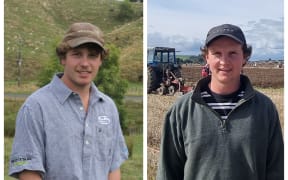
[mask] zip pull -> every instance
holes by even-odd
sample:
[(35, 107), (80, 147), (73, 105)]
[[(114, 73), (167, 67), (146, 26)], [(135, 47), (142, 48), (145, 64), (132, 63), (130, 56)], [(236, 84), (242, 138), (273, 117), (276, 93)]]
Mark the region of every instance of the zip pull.
[(222, 132), (225, 132), (226, 130), (226, 120), (221, 120), (221, 124)]

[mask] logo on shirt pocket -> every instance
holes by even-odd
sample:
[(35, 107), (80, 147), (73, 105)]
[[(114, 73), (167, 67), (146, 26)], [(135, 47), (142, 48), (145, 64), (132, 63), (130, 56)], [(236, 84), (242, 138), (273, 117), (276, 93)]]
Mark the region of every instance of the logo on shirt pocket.
[(98, 116), (98, 122), (103, 125), (107, 125), (110, 124), (111, 121), (109, 117), (104, 115), (105, 116)]

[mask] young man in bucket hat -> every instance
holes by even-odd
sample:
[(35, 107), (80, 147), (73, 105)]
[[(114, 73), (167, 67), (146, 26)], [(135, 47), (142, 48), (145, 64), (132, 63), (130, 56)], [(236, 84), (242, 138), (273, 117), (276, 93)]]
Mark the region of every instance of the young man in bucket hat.
[(49, 180), (101, 180), (105, 179), (116, 180), (121, 178), (120, 166), (128, 157), (128, 151), (121, 130), (117, 108), (111, 98), (99, 91), (93, 82), (105, 56), (107, 55), (107, 51), (104, 47), (104, 41), (102, 32), (98, 27), (88, 23), (75, 23), (70, 26), (62, 41), (56, 49), (57, 54), (64, 68), (64, 72), (56, 74), (49, 84), (33, 93), (25, 102), (18, 113), (16, 124), (16, 129), (10, 161), (10, 169), (9, 174), (14, 177), (24, 180), (36, 180), (40, 179)]
[(250, 57), (252, 50), (251, 46), (247, 45), (244, 34), (240, 28), (234, 25), (228, 24), (224, 24), (212, 28), (208, 33), (204, 46), (201, 50), (210, 68), (211, 75), (199, 81), (194, 91), (183, 96), (173, 105), (166, 115), (162, 135), (159, 164), (157, 178), (159, 180), (178, 180), (182, 179), (189, 180), (212, 180), (284, 180), (284, 151), (282, 134), (278, 114), (275, 106), (268, 97), (253, 88), (247, 76), (241, 75), (241, 70)]

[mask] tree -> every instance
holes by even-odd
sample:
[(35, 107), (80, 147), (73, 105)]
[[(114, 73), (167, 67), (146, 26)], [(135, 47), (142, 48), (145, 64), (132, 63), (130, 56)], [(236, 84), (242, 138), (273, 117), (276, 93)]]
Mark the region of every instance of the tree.
[[(44, 69), (40, 72), (37, 85), (40, 87), (44, 86), (49, 83), (52, 79), (54, 74), (58, 72), (63, 72), (63, 67), (60, 63), (60, 59), (59, 61), (57, 54), (56, 56), (56, 52), (51, 53), (50, 57), (51, 56), (50, 60), (46, 61), (44, 65)], [(52, 44), (55, 45), (50, 49), (55, 49), (56, 45), (56, 43)]]
[(120, 118), (120, 122), (122, 129), (124, 132), (127, 130), (127, 126), (125, 123), (126, 113), (124, 107), (123, 100), (128, 86), (128, 82), (124, 79), (120, 78), (119, 56), (119, 51), (115, 46), (111, 45), (109, 47), (109, 57), (103, 61), (102, 65), (94, 82), (100, 90), (112, 98), (116, 104), (118, 109)]
[(119, 11), (118, 16), (117, 16), (120, 21), (122, 21), (131, 20), (134, 16), (134, 12), (132, 7), (130, 3), (131, 2), (125, 1), (121, 3), (120, 3), (119, 7)]

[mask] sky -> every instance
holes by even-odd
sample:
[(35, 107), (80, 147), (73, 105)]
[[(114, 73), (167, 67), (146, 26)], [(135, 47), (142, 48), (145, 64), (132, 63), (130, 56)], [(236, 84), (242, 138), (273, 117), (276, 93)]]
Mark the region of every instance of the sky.
[(284, 0), (229, 0), (219, 0), (215, 1), (207, 0), (147, 0), (147, 46), (152, 47), (156, 46), (175, 47), (179, 54), (194, 55), (200, 55), (199, 49), (204, 43), (206, 35), (210, 28), (218, 25), (227, 23), (239, 26), (243, 31), (245, 35), (247, 43), (252, 46), (253, 50), (251, 60), (284, 60)]

